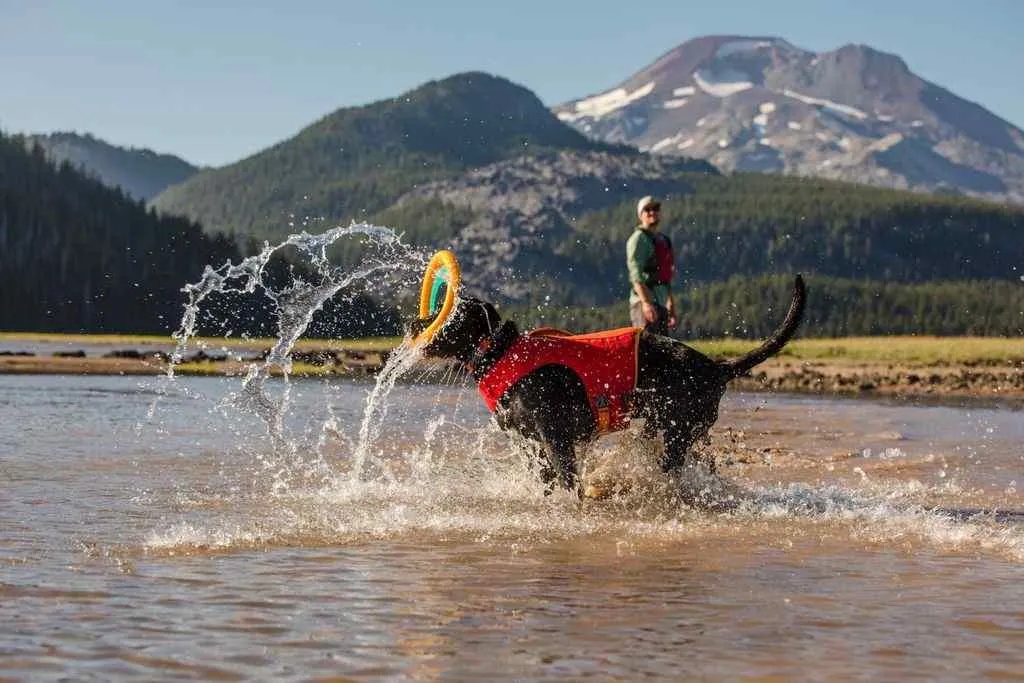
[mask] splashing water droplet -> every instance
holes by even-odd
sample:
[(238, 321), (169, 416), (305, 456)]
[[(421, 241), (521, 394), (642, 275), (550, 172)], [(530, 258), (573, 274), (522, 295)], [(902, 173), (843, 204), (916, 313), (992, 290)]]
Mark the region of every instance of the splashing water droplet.
[[(285, 433), (285, 420), (290, 402), (291, 351), (324, 305), (336, 295), (370, 284), (375, 292), (390, 288), (400, 290), (416, 284), (430, 255), (407, 244), (390, 228), (355, 222), (348, 226), (340, 226), (320, 234), (296, 233), (275, 246), (265, 242), (261, 251), (235, 264), (228, 262), (219, 267), (206, 266), (200, 281), (182, 287), (187, 299), (179, 327), (172, 335), (176, 342), (166, 374), (166, 380), (174, 383), (174, 373), (198, 333), (200, 318), (213, 295), (265, 296), (274, 310), (277, 326), (276, 341), (262, 359), (249, 363), (238, 391), (230, 393), (220, 405), (257, 415), (266, 426), (272, 445), (271, 454), (259, 456), (263, 470), (274, 472), (275, 479), (283, 479), (298, 456), (298, 443)], [(420, 357), (407, 342), (388, 355), (388, 359), (367, 402), (353, 457), (352, 477), (360, 478), (387, 413), (387, 396), (397, 381)], [(364, 248), (357, 264), (345, 267), (332, 264), (327, 251), (341, 239), (358, 239)], [(273, 259), (285, 257), (310, 273), (305, 277), (293, 276), (283, 285), (272, 278), (267, 270)], [(275, 398), (267, 388), (267, 381), (277, 368), (283, 384)], [(228, 310), (228, 316), (241, 312)], [(324, 425), (328, 431), (337, 427)], [(155, 411), (155, 400), (149, 415)]]

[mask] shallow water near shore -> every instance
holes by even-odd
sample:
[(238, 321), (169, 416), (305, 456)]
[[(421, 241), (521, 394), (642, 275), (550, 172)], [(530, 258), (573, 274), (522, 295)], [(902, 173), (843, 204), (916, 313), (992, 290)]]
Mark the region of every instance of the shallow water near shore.
[(627, 434), (603, 440), (586, 461), (585, 478), (611, 480), (625, 491), (605, 501), (581, 501), (568, 493), (545, 496), (530, 467), (530, 454), (495, 429), (473, 387), (399, 384), (389, 393), (375, 433), (362, 429), (371, 382), (268, 380), (265, 394), (283, 420), (272, 427), (237, 399), (238, 378), (0, 376), (0, 465), (6, 484), (0, 497), (0, 676), (38, 680), (272, 679), (477, 680), (748, 678), (985, 680), (1022, 677), (1024, 653), (1024, 412), (988, 407), (886, 403), (766, 394), (728, 393), (710, 447), (720, 465), (717, 477), (696, 470), (670, 479), (653, 470), (654, 453)]

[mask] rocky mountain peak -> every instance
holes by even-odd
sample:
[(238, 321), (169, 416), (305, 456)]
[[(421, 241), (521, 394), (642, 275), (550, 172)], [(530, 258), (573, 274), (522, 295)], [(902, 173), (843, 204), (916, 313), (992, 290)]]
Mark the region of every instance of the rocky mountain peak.
[(648, 152), (703, 157), (725, 171), (746, 170), (823, 177), (904, 189), (966, 193), (998, 200), (1024, 202), (1024, 132), (981, 107), (915, 75), (900, 56), (853, 43), (820, 54), (802, 49), (781, 38), (722, 35), (696, 38), (679, 45), (609, 90), (554, 107), (559, 118), (595, 140), (633, 144)]

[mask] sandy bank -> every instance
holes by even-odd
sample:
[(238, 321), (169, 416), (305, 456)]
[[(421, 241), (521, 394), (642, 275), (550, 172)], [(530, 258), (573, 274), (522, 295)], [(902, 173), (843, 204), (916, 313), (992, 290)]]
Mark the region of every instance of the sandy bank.
[[(737, 379), (731, 388), (746, 391), (774, 391), (828, 395), (943, 398), (952, 397), (1024, 400), (1024, 363), (1011, 361), (962, 364), (889, 363), (843, 360), (796, 360), (789, 358), (774, 358), (759, 366), (751, 376)], [(30, 355), (0, 355), (0, 374), (154, 375), (167, 372), (167, 361), (161, 354), (148, 354), (132, 357), (74, 355)], [(296, 359), (293, 372), (294, 376), (362, 377), (375, 374), (386, 360), (386, 353), (315, 351)], [(250, 360), (198, 358), (179, 365), (174, 372), (180, 375), (235, 375), (244, 373)]]
[(796, 361), (789, 359), (772, 359), (756, 368), (750, 377), (740, 378), (733, 383), (733, 388), (752, 391), (769, 390), (800, 393), (902, 397), (959, 397), (1024, 400), (1024, 365), (1018, 362), (954, 363), (931, 364), (923, 363), (888, 363), (844, 361)]

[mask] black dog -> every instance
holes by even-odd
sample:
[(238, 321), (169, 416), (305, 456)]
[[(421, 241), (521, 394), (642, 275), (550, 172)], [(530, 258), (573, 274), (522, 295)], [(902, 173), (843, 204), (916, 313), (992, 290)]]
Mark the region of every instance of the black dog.
[[(650, 437), (664, 429), (665, 452), (660, 464), (664, 472), (683, 465), (694, 443), (705, 436), (718, 418), (718, 408), (729, 381), (750, 371), (753, 367), (780, 351), (799, 326), (807, 298), (802, 278), (798, 275), (795, 280), (791, 303), (783, 324), (761, 346), (734, 360), (716, 361), (673, 339), (640, 331), (635, 359), (635, 391), (623, 398), (632, 417), (645, 418), (645, 436)], [(577, 484), (576, 447), (592, 442), (600, 433), (597, 411), (578, 372), (556, 361), (543, 363), (503, 389), (493, 408), (500, 428), (513, 431), (540, 444), (543, 455), (541, 475), (545, 483), (571, 489)], [(480, 383), (516, 342), (524, 338), (511, 320), (502, 322), (493, 305), (474, 298), (461, 298), (434, 338), (424, 346), (425, 356), (455, 359)], [(412, 326), (414, 334), (425, 329), (434, 318), (416, 320)], [(713, 470), (713, 461), (705, 464)]]

